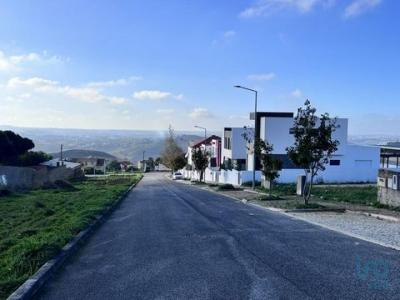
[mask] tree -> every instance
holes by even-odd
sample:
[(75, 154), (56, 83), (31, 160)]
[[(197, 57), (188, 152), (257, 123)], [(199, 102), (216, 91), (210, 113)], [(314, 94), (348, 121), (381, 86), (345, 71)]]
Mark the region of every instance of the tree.
[(117, 172), (121, 171), (121, 165), (118, 161), (114, 160), (110, 162), (107, 167), (108, 171), (115, 172)]
[(147, 160), (147, 166), (150, 170), (154, 170), (155, 168), (155, 162), (153, 157), (149, 157)]
[(262, 172), (265, 178), (269, 183), (269, 195), (271, 198), (271, 194), (274, 180), (280, 177), (279, 171), (282, 169), (282, 161), (274, 157), (271, 153), (273, 150), (273, 145), (270, 144), (261, 139), (256, 139), (255, 146), (255, 152), (258, 158), (260, 159), (262, 167)]
[(164, 148), (161, 157), (163, 164), (169, 168), (174, 172), (174, 171), (182, 168), (186, 165), (186, 161), (185, 159), (183, 150), (180, 148), (176, 141), (175, 133), (174, 132), (173, 128), (169, 125), (169, 130), (164, 142)]
[(205, 151), (204, 151), (199, 148), (194, 148), (192, 151), (192, 156), (193, 166), (195, 170), (200, 172), (200, 181), (202, 181), (204, 172), (208, 165), (209, 159), (209, 154)]
[(289, 157), (294, 164), (304, 169), (306, 177), (306, 181), (309, 185), (307, 190), (306, 184), (303, 191), (304, 202), (307, 206), (309, 201), (313, 184), (314, 177), (321, 171), (325, 171), (325, 166), (329, 161), (333, 154), (338, 149), (339, 141), (333, 139), (332, 134), (338, 127), (336, 124), (336, 118), (330, 118), (328, 113), (323, 113), (319, 119), (316, 115), (316, 108), (312, 107), (310, 101), (306, 100), (304, 106), (299, 108), (296, 116), (294, 120), (294, 124), (292, 130), (295, 140), (294, 145), (286, 149)]
[(159, 157), (158, 156), (155, 160), (155, 166), (159, 166), (162, 162), (161, 158)]
[(16, 164), (19, 156), (34, 148), (34, 144), (31, 139), (21, 137), (21, 136), (11, 131), (0, 131), (0, 163), (5, 164)]
[(19, 156), (17, 160), (17, 165), (22, 166), (35, 166), (40, 164), (41, 163), (52, 159), (52, 156), (45, 153), (41, 151), (29, 151)]

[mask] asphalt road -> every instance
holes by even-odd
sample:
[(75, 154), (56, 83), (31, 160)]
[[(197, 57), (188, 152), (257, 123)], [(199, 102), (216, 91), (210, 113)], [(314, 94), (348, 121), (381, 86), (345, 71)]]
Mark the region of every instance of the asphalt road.
[(168, 181), (160, 174), (148, 174), (121, 205), (78, 252), (43, 289), (37, 298), (44, 299), (349, 299), (400, 299), (400, 252), (356, 239), (276, 213), (257, 208), (185, 184)]

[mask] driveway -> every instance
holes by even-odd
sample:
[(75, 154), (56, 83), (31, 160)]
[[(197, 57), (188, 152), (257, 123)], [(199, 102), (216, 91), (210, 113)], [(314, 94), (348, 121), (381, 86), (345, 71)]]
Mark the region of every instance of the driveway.
[(122, 204), (54, 278), (46, 285), (38, 296), (39, 299), (400, 299), (400, 252), (340, 234), (296, 219), (253, 207), (195, 187), (167, 180), (163, 174), (152, 173), (146, 176)]

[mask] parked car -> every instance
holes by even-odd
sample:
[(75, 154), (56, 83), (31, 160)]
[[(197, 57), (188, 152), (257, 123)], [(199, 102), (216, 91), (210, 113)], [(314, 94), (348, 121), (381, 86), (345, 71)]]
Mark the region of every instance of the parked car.
[(175, 172), (172, 177), (173, 180), (177, 180), (182, 179), (184, 178), (182, 173), (178, 172)]

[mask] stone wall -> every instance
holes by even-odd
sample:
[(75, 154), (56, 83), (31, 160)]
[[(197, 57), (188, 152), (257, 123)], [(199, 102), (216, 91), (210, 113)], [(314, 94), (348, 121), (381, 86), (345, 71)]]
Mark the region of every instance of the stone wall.
[(384, 187), (379, 187), (378, 190), (378, 201), (382, 204), (388, 205), (394, 207), (400, 207), (400, 191), (398, 190), (391, 189)]
[(19, 190), (23, 190), (42, 187), (44, 184), (58, 180), (66, 180), (74, 178), (82, 177), (83, 175), (81, 169), (72, 169), (63, 167), (53, 168), (49, 168), (45, 167), (37, 169), (26, 167), (0, 166), (0, 189), (5, 189), (13, 191)]

